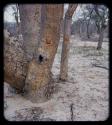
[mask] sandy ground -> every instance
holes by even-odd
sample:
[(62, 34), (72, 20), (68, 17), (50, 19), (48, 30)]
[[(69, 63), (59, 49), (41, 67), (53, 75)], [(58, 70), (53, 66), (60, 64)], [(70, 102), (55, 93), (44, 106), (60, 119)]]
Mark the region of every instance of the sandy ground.
[(96, 67), (96, 65), (99, 66), (99, 65), (108, 68), (108, 62), (109, 64), (108, 57), (109, 53), (108, 52), (108, 44), (107, 42), (103, 43), (103, 49), (100, 51), (96, 51), (96, 47), (97, 43), (95, 42), (85, 41), (81, 42), (80, 39), (76, 38), (77, 37), (72, 37), (71, 40), (70, 48), (69, 63), (69, 70), (68, 75), (69, 73), (68, 81), (66, 82), (62, 82), (58, 81), (59, 72), (60, 66), (61, 46), (58, 47), (58, 49), (53, 66), (52, 71), (54, 75), (55, 81), (58, 86), (58, 92), (54, 93), (52, 98), (46, 102), (42, 103), (33, 103), (28, 100), (27, 100), (22, 96), (18, 94), (16, 94), (14, 90), (6, 83), (4, 85), (4, 101), (5, 99), (4, 107), (5, 105), (4, 111), (4, 115), (7, 120), (14, 121), (28, 120), (39, 121), (102, 121), (107, 119), (108, 118), (109, 110), (109, 97), (108, 90), (109, 84), (108, 80), (109, 74), (109, 70), (101, 67)]

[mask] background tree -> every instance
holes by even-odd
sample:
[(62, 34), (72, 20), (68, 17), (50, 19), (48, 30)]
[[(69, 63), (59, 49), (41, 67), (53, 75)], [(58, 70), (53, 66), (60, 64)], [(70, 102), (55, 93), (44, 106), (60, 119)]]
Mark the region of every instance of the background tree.
[(91, 4), (87, 4), (89, 5), (84, 5), (81, 7), (83, 11), (81, 16), (83, 17), (80, 19), (79, 19), (82, 25), (83, 24), (85, 23), (86, 25), (86, 33), (88, 40), (90, 37), (90, 32), (89, 27), (91, 23), (92, 14), (94, 10), (93, 5)]
[(102, 46), (104, 35), (104, 31), (106, 28), (108, 24), (108, 8), (106, 6), (102, 5), (94, 5), (95, 15), (94, 15), (96, 23), (97, 29), (98, 27), (99, 34), (99, 38), (97, 48), (99, 51), (102, 47)]
[(20, 21), (19, 12), (19, 8), (18, 4), (13, 5), (11, 6), (13, 10), (13, 15), (15, 19), (16, 23), (16, 36), (19, 37), (20, 33)]
[(14, 16), (16, 21), (17, 25), (19, 25), (19, 9), (18, 4), (14, 5), (13, 4), (12, 8), (14, 12), (13, 13)]
[[(105, 30), (107, 28), (108, 24), (108, 9), (107, 7), (103, 5), (87, 4), (86, 5), (82, 5), (82, 7), (80, 7), (82, 11), (81, 15), (79, 17), (78, 21), (82, 22), (79, 24), (81, 28), (82, 32), (83, 33), (79, 36), (83, 37), (82, 36), (84, 37), (83, 32), (85, 32), (85, 28), (87, 32), (86, 35), (87, 33), (87, 38), (91, 39), (90, 38), (90, 35), (92, 38), (92, 32), (99, 35), (97, 49), (101, 49), (102, 44)], [(86, 23), (86, 28), (85, 26)]]

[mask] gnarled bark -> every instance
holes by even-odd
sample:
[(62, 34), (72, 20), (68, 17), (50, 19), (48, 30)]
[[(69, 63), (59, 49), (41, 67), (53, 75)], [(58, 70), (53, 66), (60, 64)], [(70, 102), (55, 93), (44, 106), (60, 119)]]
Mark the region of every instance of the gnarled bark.
[(9, 83), (11, 86), (19, 90), (23, 90), (22, 89), (25, 83), (25, 78), (27, 70), (27, 61), (24, 55), (24, 52), (22, 48), (22, 41), (19, 41), (13, 37), (6, 36), (6, 34), (4, 31), (4, 36), (5, 34), (4, 39), (5, 37), (4, 42), (4, 72), (5, 70), (4, 78), (5, 82)]
[(64, 25), (64, 35), (62, 47), (61, 61), (60, 72), (60, 79), (63, 80), (67, 80), (68, 72), (68, 58), (69, 54), (68, 56), (69, 52), (70, 38), (71, 30), (71, 26), (72, 18), (73, 14), (77, 7), (77, 4), (72, 4), (74, 5), (70, 4), (68, 9), (65, 15), (65, 19), (64, 22), (65, 20)]

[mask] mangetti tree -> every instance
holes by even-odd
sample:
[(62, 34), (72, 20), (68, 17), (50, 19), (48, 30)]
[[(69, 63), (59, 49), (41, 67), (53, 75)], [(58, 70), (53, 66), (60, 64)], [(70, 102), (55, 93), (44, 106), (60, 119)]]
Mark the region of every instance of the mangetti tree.
[[(19, 69), (13, 70), (14, 66), (12, 64), (10, 59), (10, 63), (7, 63), (7, 59), (6, 57), (5, 66), (5, 81), (7, 81), (10, 85), (19, 90), (24, 90), (24, 95), (29, 99), (33, 101), (41, 101), (42, 98), (46, 100), (48, 98), (49, 98), (53, 91), (52, 80), (52, 75), (51, 70), (55, 55), (57, 51), (58, 44), (60, 39), (60, 30), (61, 24), (63, 17), (63, 4), (43, 4), (45, 5), (37, 4), (31, 4), (33, 5), (25, 4), (21, 5), (20, 3), (19, 7), (20, 19), (21, 27), (21, 31), (23, 38), (23, 44), (21, 48), (22, 54), (18, 60), (18, 62), (21, 60), (21, 63), (19, 63), (18, 68)], [(18, 71), (21, 72), (17, 78), (17, 75), (16, 75)], [(14, 52), (18, 54), (19, 51), (14, 51), (13, 54), (14, 56)], [(10, 52), (7, 54), (5, 50), (5, 55), (8, 55)], [(21, 64), (22, 68), (19, 68)], [(10, 68), (8, 70), (8, 67), (12, 67)], [(17, 62), (16, 58), (15, 63)], [(14, 58), (13, 56), (12, 59)]]
[(40, 28), (41, 26), (40, 35), (40, 40), (38, 45), (38, 49), (36, 51), (36, 55), (32, 60), (29, 64), (28, 71), (25, 84), (25, 89), (27, 92), (27, 97), (31, 98), (34, 100), (35, 98), (39, 98), (37, 99), (39, 102), (39, 99), (46, 99), (46, 97), (49, 98), (52, 93), (53, 89), (52, 84), (52, 75), (51, 70), (55, 55), (57, 51), (58, 44), (60, 39), (60, 31), (61, 23), (63, 16), (63, 5), (56, 4), (54, 5), (42, 5), (41, 8), (41, 21)]

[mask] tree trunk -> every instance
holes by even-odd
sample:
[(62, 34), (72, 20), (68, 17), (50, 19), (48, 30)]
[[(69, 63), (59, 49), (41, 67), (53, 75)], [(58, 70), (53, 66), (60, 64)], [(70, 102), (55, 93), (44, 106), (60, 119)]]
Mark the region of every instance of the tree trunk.
[(32, 101), (40, 101), (45, 100), (48, 98), (49, 98), (53, 91), (52, 82), (52, 75), (51, 70), (55, 55), (56, 54), (59, 41), (60, 37), (60, 29), (61, 23), (63, 16), (63, 5), (56, 4), (54, 5), (42, 5), (41, 12), (41, 25), (40, 40), (37, 52), (37, 56), (36, 58), (35, 56), (29, 64), (28, 71), (26, 79), (25, 89), (26, 93), (26, 97)]
[(81, 39), (82, 34), (81, 36), (82, 32), (82, 23), (80, 21), (79, 28), (79, 35)]
[(89, 20), (87, 23), (87, 38), (89, 39), (90, 38), (89, 31)]
[(101, 50), (103, 41), (104, 34), (104, 30), (101, 28), (100, 30), (98, 43), (97, 46), (97, 50)]
[(70, 4), (68, 9), (65, 15), (64, 26), (64, 35), (62, 47), (61, 61), (60, 70), (60, 79), (63, 80), (67, 80), (68, 72), (68, 57), (69, 51), (70, 41), (71, 27), (72, 16), (77, 7), (77, 4), (75, 5)]

